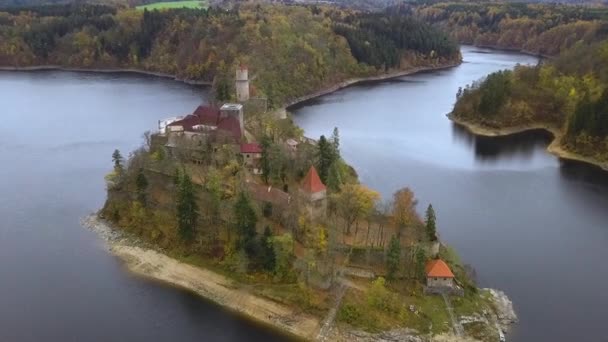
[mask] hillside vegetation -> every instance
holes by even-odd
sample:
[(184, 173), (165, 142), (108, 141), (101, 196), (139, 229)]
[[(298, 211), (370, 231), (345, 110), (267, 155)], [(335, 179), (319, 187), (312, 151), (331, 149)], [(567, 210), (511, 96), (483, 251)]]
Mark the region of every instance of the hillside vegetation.
[(538, 124), (557, 127), (561, 130), (562, 135), (560, 143), (566, 150), (603, 162), (608, 161), (608, 64), (608, 41), (589, 45), (580, 43), (550, 62), (534, 67), (521, 66), (512, 71), (502, 71), (489, 75), (486, 79), (460, 91), (452, 114), (455, 118), (493, 128), (505, 128)]
[(592, 43), (606, 39), (608, 32), (608, 7), (598, 7), (546, 4), (452, 2), (423, 5), (416, 7), (406, 7), (403, 11), (407, 13), (413, 13), (423, 21), (436, 25), (447, 32), (461, 43), (474, 45), (519, 50), (544, 55), (553, 56), (573, 46), (580, 41)]
[[(457, 45), (438, 30), (409, 18), (400, 18), (386, 14), (376, 15), (318, 7), (244, 5), (229, 11), (217, 8), (201, 9), (175, 9), (159, 11), (143, 11), (99, 5), (58, 5), (7, 9), (0, 13), (0, 66), (60, 65), (70, 67), (101, 68), (133, 68), (170, 74), (185, 79), (214, 83), (219, 90), (231, 83), (235, 67), (240, 64), (247, 64), (255, 77), (253, 95), (269, 97), (271, 106), (278, 106), (290, 100), (352, 77), (373, 75), (386, 71), (422, 65), (436, 65), (460, 59)], [(371, 51), (367, 46), (380, 47), (382, 52)], [(384, 27), (388, 22), (391, 32)]]

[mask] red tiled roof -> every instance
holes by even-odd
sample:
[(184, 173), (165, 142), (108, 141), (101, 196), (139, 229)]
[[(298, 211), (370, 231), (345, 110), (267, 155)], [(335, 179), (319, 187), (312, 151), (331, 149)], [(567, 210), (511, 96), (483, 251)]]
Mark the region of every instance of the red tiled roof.
[(180, 120), (175, 121), (169, 124), (168, 126), (181, 126), (183, 127), (185, 131), (189, 131), (193, 130), (193, 126), (195, 126), (199, 124), (199, 117), (198, 117), (194, 115), (187, 115), (187, 116)]
[(219, 120), (220, 114), (220, 109), (208, 106), (200, 106), (192, 113), (200, 118), (199, 124), (210, 126), (217, 126)]
[(436, 259), (438, 260), (433, 260), (429, 261), (426, 265), (426, 271), (427, 277), (440, 278), (454, 278), (454, 275), (447, 264), (441, 259)]
[(290, 195), (278, 189), (272, 187), (254, 183), (248, 181), (247, 185), (249, 192), (256, 201), (264, 202), (268, 202), (278, 206), (287, 206), (290, 201)]
[(326, 186), (322, 182), (314, 166), (311, 166), (308, 172), (301, 185), (303, 190), (309, 193), (316, 193), (325, 190)]
[(232, 116), (228, 116), (220, 121), (217, 126), (217, 129), (225, 134), (234, 138), (235, 140), (240, 141), (242, 135), (241, 134), (240, 123), (237, 118)]
[(243, 153), (262, 153), (262, 149), (260, 145), (257, 143), (242, 143), (240, 146), (240, 152)]

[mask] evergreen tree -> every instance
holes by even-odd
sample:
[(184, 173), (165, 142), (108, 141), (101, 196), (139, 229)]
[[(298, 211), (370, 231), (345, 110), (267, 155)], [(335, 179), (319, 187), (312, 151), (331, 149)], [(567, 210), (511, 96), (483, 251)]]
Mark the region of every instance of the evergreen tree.
[(399, 239), (395, 236), (393, 236), (390, 241), (386, 259), (387, 275), (388, 279), (394, 279), (397, 272), (400, 264), (401, 254), (401, 249)]
[(327, 183), (328, 174), (331, 166), (337, 158), (336, 157), (335, 150), (333, 144), (327, 140), (325, 136), (321, 135), (317, 145), (317, 164), (316, 166), (319, 176), (323, 183)]
[(238, 250), (244, 249), (247, 254), (250, 258), (255, 255), (256, 249), (255, 243), (257, 218), (255, 211), (251, 204), (249, 199), (244, 192), (241, 191), (234, 206), (235, 228), (237, 235), (236, 246)]
[(114, 168), (115, 172), (120, 173), (123, 171), (123, 165), (122, 167), (123, 158), (119, 150), (117, 149), (116, 148), (112, 155), (112, 160), (114, 164)]
[(273, 271), (275, 267), (276, 263), (276, 257), (272, 240), (272, 232), (269, 226), (266, 226), (263, 234), (261, 238), (261, 246), (262, 258), (261, 262), (265, 270), (269, 271)]
[(435, 212), (431, 204), (430, 203), (426, 211), (426, 230), (430, 241), (435, 241), (437, 240), (436, 229), (436, 217)]
[(340, 191), (340, 189), (343, 183), (342, 173), (339, 161), (335, 161), (330, 167), (328, 174), (327, 181), (326, 185), (331, 191), (336, 192)]
[(147, 196), (146, 194), (147, 188), (149, 184), (144, 172), (143, 168), (140, 168), (137, 175), (136, 182), (136, 189), (138, 201), (142, 204), (143, 208), (147, 206)]
[(422, 248), (417, 248), (414, 256), (416, 268), (416, 278), (420, 279), (424, 279), (425, 273), (425, 268), (427, 257), (425, 250)]
[(187, 174), (183, 173), (180, 177), (177, 198), (177, 213), (178, 231), (180, 236), (184, 241), (189, 242), (194, 240), (195, 230), (199, 215), (199, 211), (194, 186), (190, 178)]
[(262, 150), (260, 162), (260, 165), (262, 173), (262, 177), (265, 183), (268, 185), (271, 172), (271, 141), (270, 137), (265, 135), (262, 139), (260, 144)]
[(332, 135), (332, 139), (331, 139), (335, 154), (338, 156), (340, 155), (340, 140), (338, 127), (334, 127), (334, 129)]

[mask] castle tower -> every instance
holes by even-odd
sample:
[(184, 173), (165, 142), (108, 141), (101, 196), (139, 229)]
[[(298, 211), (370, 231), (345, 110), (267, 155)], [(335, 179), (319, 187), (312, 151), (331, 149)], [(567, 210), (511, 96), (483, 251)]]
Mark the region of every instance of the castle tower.
[(311, 167), (301, 184), (300, 193), (306, 202), (306, 208), (311, 218), (315, 218), (326, 215), (327, 199), (326, 201), (327, 193), (326, 187), (322, 182), (314, 166)]
[(233, 118), (237, 122), (240, 129), (241, 134), (244, 134), (244, 118), (243, 105), (239, 104), (229, 103), (225, 103), (220, 109), (220, 123), (230, 121), (226, 119)]
[(250, 96), (249, 91), (248, 68), (242, 64), (236, 71), (236, 78), (235, 76), (236, 84), (236, 94), (238, 102), (245, 102), (249, 100)]

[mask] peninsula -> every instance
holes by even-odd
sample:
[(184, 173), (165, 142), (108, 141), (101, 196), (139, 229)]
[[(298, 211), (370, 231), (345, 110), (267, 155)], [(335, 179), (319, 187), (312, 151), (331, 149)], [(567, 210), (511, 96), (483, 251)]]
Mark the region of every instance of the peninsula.
[(356, 173), (341, 157), (339, 132), (336, 127), (330, 137), (307, 138), (281, 108), (302, 99), (368, 79), (380, 79), (420, 70), (450, 66), (461, 62), (457, 44), (442, 32), (408, 16), (340, 10), (333, 7), (246, 5), (230, 9), (186, 9), (148, 12), (97, 5), (60, 5), (8, 10), (0, 14), (1, 33), (0, 62), (7, 67), (33, 67), (50, 64), (68, 68), (124, 68), (173, 75), (178, 78), (213, 83), (213, 100), (189, 113), (159, 120), (157, 131), (144, 134), (144, 144), (125, 159), (117, 149), (112, 156), (113, 168), (106, 178), (108, 198), (100, 213), (82, 222), (108, 240), (111, 252), (120, 257), (133, 272), (192, 290), (226, 307), (304, 339), (345, 341), (393, 339), (414, 341), (471, 339), (495, 342), (516, 318), (507, 297), (498, 291), (476, 288), (472, 270), (461, 263), (455, 252), (441, 242), (437, 233), (435, 210), (429, 203), (423, 219), (417, 212), (415, 194), (406, 187), (396, 190), (390, 203), (383, 205), (377, 192), (361, 184)]
[(527, 130), (542, 129), (549, 131), (553, 134), (554, 140), (548, 147), (548, 151), (564, 159), (575, 160), (593, 164), (608, 171), (608, 71), (604, 62), (608, 56), (608, 46), (606, 42), (588, 44), (581, 42), (574, 47), (565, 51), (555, 58), (536, 66), (521, 66), (512, 71), (501, 71), (490, 75), (486, 78), (459, 90), (453, 111), (448, 115), (454, 122), (468, 128), (472, 133), (491, 136), (511, 134)]

